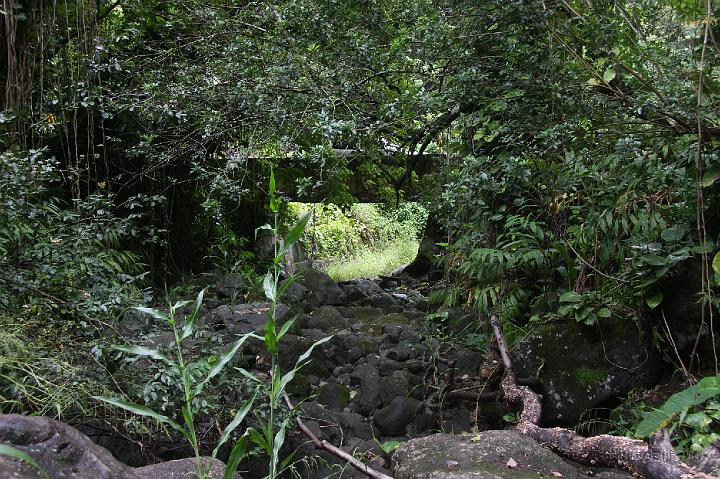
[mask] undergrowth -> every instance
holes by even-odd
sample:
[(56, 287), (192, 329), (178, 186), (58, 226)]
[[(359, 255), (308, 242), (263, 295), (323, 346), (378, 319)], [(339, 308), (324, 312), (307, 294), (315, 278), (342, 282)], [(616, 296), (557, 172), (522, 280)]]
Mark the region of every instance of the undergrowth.
[(334, 260), (326, 268), (327, 274), (336, 281), (344, 281), (352, 279), (372, 277), (380, 274), (387, 273), (401, 266), (410, 262), (415, 258), (419, 246), (417, 242), (409, 240), (393, 242), (384, 247), (376, 249), (366, 249), (351, 258)]

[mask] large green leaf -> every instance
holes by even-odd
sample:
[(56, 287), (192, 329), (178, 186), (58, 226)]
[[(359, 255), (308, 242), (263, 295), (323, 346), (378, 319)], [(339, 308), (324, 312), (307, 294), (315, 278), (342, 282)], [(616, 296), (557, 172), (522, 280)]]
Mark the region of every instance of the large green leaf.
[(637, 428), (636, 434), (640, 437), (646, 437), (668, 424), (672, 420), (675, 415), (682, 413), (693, 407), (701, 404), (712, 397), (720, 395), (720, 375), (717, 375), (704, 378), (696, 384), (686, 389), (671, 396), (662, 407), (647, 413)]
[(196, 386), (196, 395), (200, 393), (208, 382), (214, 377), (220, 373), (241, 347), (250, 336), (255, 336), (251, 333), (247, 333), (241, 337), (229, 348), (223, 353), (221, 355), (217, 361), (212, 367), (205, 378)]
[(171, 318), (165, 313), (156, 309), (138, 306), (133, 309), (149, 315), (155, 318), (163, 321), (170, 322)]
[(276, 286), (272, 272), (268, 271), (263, 281), (263, 289), (266, 296), (270, 301), (276, 301)]
[(185, 339), (190, 336), (194, 333), (198, 318), (200, 309), (202, 305), (205, 290), (203, 288), (199, 293), (196, 298), (194, 308), (192, 313), (185, 319), (182, 332), (181, 339)]
[(244, 457), (249, 438), (248, 431), (238, 441), (233, 448), (230, 455), (223, 475), (223, 479), (233, 479), (235, 473), (242, 458)]
[(225, 428), (222, 433), (215, 448), (212, 453), (212, 457), (214, 458), (223, 444), (228, 440), (232, 432), (241, 424), (253, 405), (257, 395), (257, 389), (252, 397), (245, 403), (244, 407), (238, 410), (233, 419)]
[(663, 300), (663, 294), (660, 290), (647, 294), (645, 298), (646, 303), (652, 310), (661, 304)]
[(710, 186), (720, 179), (720, 165), (716, 165), (706, 170), (703, 175), (701, 182), (702, 187), (708, 187)]
[(158, 360), (160, 360), (170, 365), (174, 365), (175, 363), (164, 355), (158, 351), (144, 346), (134, 345), (113, 345), (112, 348), (119, 351), (138, 356), (144, 356), (152, 358)]
[(278, 258), (282, 258), (292, 246), (294, 244), (299, 240), (302, 235), (311, 216), (313, 211), (309, 210), (299, 219), (293, 227), (287, 234), (284, 239), (284, 243), (278, 255)]
[(279, 209), (277, 198), (275, 194), (276, 190), (276, 183), (275, 179), (274, 170), (271, 168), (271, 172), (269, 184), (269, 190), (268, 192), (270, 200), (270, 209), (273, 213), (277, 213)]
[(714, 273), (715, 273), (715, 281), (716, 285), (720, 286), (720, 252), (719, 252), (715, 254), (712, 265)]
[(130, 402), (117, 399), (98, 396), (93, 396), (93, 399), (99, 400), (110, 404), (140, 416), (150, 417), (161, 423), (167, 424), (187, 437), (187, 431), (181, 426), (170, 418), (158, 413), (147, 407)]
[(15, 458), (23, 461), (29, 464), (37, 470), (43, 478), (47, 479), (51, 479), (51, 477), (44, 468), (37, 463), (33, 458), (26, 453), (20, 450), (8, 445), (0, 444), (0, 455), (3, 455)]

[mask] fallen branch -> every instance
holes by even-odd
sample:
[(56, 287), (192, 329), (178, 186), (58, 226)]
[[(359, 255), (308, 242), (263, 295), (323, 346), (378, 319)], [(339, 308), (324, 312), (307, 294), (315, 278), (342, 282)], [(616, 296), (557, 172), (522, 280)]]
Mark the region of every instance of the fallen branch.
[[(393, 479), (392, 477), (384, 474), (371, 468), (360, 461), (350, 454), (324, 440), (320, 440), (304, 423), (299, 416), (297, 422), (298, 426), (303, 433), (307, 436), (317, 449), (324, 450), (345, 461), (357, 470), (372, 479)], [(294, 407), (286, 393), (284, 399), (288, 407), (293, 411)]]
[(668, 433), (663, 429), (651, 437), (649, 444), (640, 440), (608, 435), (602, 435), (586, 438), (570, 430), (562, 428), (543, 428), (538, 426), (541, 415), (541, 404), (537, 395), (527, 387), (518, 385), (501, 325), (497, 317), (493, 315), (490, 319), (498, 344), (505, 368), (505, 372), (501, 384), (507, 402), (520, 408), (520, 417), (515, 429), (562, 456), (585, 465), (620, 469), (650, 479), (708, 478), (712, 476), (694, 471), (680, 460), (672, 447)]

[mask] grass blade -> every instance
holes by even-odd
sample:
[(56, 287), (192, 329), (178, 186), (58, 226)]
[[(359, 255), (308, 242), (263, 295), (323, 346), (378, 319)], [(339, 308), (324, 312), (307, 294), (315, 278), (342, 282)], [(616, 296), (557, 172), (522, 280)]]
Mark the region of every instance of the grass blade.
[(25, 462), (29, 464), (37, 470), (41, 475), (45, 479), (51, 479), (50, 475), (45, 470), (42, 466), (41, 466), (30, 456), (26, 453), (22, 451), (11, 446), (7, 445), (0, 444), (0, 455), (3, 455), (15, 458)]
[(212, 453), (212, 457), (214, 458), (222, 445), (229, 439), (231, 433), (241, 424), (253, 405), (257, 395), (257, 391), (256, 390), (250, 400), (248, 400), (243, 408), (237, 412), (233, 419), (225, 428), (222, 433), (215, 448)]
[(244, 335), (230, 348), (224, 352), (210, 370), (207, 375), (196, 387), (195, 394), (198, 395), (209, 381), (223, 370), (227, 363), (232, 359), (243, 344), (253, 333), (249, 333)]
[(130, 402), (117, 399), (98, 396), (93, 396), (93, 399), (99, 400), (110, 404), (125, 410), (141, 416), (151, 417), (157, 421), (168, 425), (180, 432), (187, 437), (187, 432), (184, 428), (167, 416), (162, 415), (147, 407)]

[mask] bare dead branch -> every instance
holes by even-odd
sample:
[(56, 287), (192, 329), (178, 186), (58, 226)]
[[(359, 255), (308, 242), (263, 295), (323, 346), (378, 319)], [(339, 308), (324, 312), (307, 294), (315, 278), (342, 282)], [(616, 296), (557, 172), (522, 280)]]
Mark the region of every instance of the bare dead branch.
[[(324, 440), (320, 440), (304, 423), (299, 416), (297, 422), (299, 429), (307, 436), (317, 449), (324, 450), (345, 461), (357, 470), (372, 479), (393, 479), (392, 477), (375, 470), (366, 465), (348, 453)], [(284, 399), (287, 406), (292, 410), (294, 407), (287, 394), (284, 394)]]

